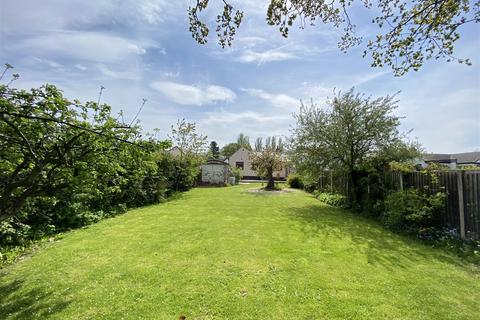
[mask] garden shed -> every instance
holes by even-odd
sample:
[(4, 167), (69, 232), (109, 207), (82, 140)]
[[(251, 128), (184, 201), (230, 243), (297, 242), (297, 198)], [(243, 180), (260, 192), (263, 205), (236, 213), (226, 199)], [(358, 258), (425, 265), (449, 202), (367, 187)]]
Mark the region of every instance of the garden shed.
[(228, 184), (229, 179), (230, 175), (230, 168), (229, 164), (219, 159), (209, 159), (206, 164), (201, 165), (201, 180), (203, 184), (220, 185), (224, 185)]

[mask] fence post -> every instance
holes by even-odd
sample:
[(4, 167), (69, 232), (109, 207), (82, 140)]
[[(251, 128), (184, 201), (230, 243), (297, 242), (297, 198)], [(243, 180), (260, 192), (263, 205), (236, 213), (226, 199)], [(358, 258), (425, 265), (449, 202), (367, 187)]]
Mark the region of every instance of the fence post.
[(333, 193), (333, 173), (331, 169), (330, 172), (330, 192)]
[(400, 191), (403, 191), (404, 187), (403, 186), (403, 174), (401, 171), (399, 174), (399, 179)]
[(460, 229), (460, 235), (462, 239), (466, 239), (465, 222), (464, 201), (463, 184), (464, 172), (463, 170), (461, 171), (457, 171), (457, 184), (459, 207)]

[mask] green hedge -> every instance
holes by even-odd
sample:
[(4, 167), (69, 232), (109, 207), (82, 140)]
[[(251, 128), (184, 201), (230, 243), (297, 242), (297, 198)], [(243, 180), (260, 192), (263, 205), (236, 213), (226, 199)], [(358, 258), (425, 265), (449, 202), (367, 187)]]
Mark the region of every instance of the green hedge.
[(322, 202), (329, 205), (339, 207), (346, 207), (347, 205), (347, 200), (345, 196), (338, 194), (315, 191), (314, 194), (317, 199)]

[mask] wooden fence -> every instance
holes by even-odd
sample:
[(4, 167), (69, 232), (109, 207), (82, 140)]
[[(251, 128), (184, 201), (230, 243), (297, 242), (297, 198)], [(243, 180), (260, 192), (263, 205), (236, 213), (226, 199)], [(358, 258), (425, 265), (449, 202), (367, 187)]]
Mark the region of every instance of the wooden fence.
[[(422, 189), (432, 194), (438, 192), (444, 192), (446, 195), (445, 207), (441, 219), (442, 225), (447, 228), (456, 229), (463, 239), (469, 239), (480, 240), (480, 171), (448, 170), (450, 171), (439, 171), (432, 174), (426, 174), (422, 172), (413, 172), (408, 174), (397, 172), (389, 172), (384, 177), (384, 184), (387, 190), (394, 191), (402, 190), (408, 188)], [(339, 193), (346, 195), (348, 192), (348, 180), (344, 175), (336, 174), (332, 172), (327, 172), (319, 179), (319, 188), (321, 190)]]

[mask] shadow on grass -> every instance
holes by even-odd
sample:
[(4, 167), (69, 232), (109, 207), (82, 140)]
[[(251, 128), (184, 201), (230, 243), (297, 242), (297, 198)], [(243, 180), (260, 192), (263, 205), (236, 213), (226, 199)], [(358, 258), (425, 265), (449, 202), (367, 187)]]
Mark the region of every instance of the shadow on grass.
[(255, 188), (249, 189), (242, 191), (242, 194), (252, 195), (254, 196), (261, 197), (265, 197), (279, 195), (286, 194), (294, 192), (293, 190), (286, 188), (273, 189), (271, 190), (260, 187), (259, 188)]
[(63, 300), (59, 301), (57, 295), (55, 298), (51, 298), (52, 294), (40, 288), (36, 288), (23, 290), (23, 280), (6, 281), (4, 276), (0, 275), (0, 319), (30, 319), (34, 318), (39, 319), (44, 319), (63, 310), (69, 305), (70, 301)]
[(290, 217), (300, 222), (302, 231), (308, 236), (323, 237), (327, 239), (350, 239), (353, 246), (352, 250), (363, 253), (371, 265), (379, 264), (390, 270), (397, 268), (406, 268), (414, 265), (419, 262), (431, 261), (435, 260), (459, 266), (464, 266), (468, 264), (440, 249), (432, 249), (417, 239), (402, 235), (396, 234), (386, 229), (379, 222), (358, 215), (343, 209), (326, 206), (320, 204), (297, 208), (288, 208), (287, 212)]

